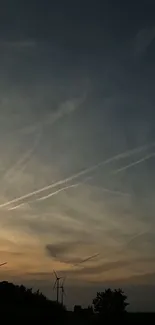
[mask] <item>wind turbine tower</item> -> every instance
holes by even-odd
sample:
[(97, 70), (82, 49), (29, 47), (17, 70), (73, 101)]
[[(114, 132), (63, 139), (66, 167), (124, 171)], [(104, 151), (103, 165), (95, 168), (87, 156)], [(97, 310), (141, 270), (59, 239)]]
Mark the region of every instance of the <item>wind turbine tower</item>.
[(54, 271), (53, 270), (56, 279), (54, 285), (53, 289), (56, 289), (56, 300), (58, 304), (59, 302), (59, 292), (60, 286), (59, 283), (61, 278), (62, 280), (62, 277), (58, 277), (57, 273)]
[(64, 287), (65, 278), (64, 278), (60, 287), (61, 291), (61, 303), (63, 306), (64, 296), (65, 294), (66, 296), (65, 292)]

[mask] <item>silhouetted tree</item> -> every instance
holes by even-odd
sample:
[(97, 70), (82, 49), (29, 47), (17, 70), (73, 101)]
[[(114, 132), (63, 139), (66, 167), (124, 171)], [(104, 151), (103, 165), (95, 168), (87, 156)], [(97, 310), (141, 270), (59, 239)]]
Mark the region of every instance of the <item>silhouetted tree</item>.
[(96, 297), (93, 301), (94, 309), (94, 311), (100, 314), (100, 315), (109, 314), (120, 314), (124, 313), (128, 304), (126, 301), (127, 299), (127, 297), (121, 289), (115, 290), (108, 289), (103, 292), (98, 292)]
[(59, 319), (64, 317), (65, 309), (62, 305), (47, 299), (39, 290), (35, 292), (32, 291), (32, 288), (28, 289), (21, 285), (22, 286), (15, 285), (11, 283), (5, 282), (0, 282), (0, 311), (1, 319), (23, 320), (27, 321), (31, 321), (33, 320), (38, 321), (42, 319), (48, 323), (48, 320), (51, 324), (51, 320)]

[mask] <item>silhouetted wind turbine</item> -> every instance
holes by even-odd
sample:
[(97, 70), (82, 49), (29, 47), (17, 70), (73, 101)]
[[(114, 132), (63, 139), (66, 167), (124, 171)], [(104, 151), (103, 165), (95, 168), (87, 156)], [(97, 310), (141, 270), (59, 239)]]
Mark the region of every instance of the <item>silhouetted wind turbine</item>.
[(61, 291), (61, 303), (63, 306), (63, 299), (64, 301), (63, 297), (64, 299), (64, 295), (67, 295), (65, 294), (64, 285), (66, 278), (64, 278), (60, 287)]
[(62, 277), (58, 277), (57, 273), (53, 270), (56, 280), (55, 281), (53, 288), (54, 290), (56, 287), (57, 293), (57, 304), (59, 301), (59, 288), (60, 290), (59, 282), (61, 278), (62, 280)]

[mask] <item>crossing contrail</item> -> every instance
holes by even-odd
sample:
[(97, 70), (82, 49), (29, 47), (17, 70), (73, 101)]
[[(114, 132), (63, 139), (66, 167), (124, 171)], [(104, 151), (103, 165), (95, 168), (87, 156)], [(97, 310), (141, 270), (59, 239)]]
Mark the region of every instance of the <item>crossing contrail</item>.
[(86, 178), (82, 181), (74, 184), (73, 184), (63, 187), (59, 189), (54, 192), (50, 193), (47, 195), (37, 199), (34, 201), (42, 201), (47, 199), (53, 196), (58, 194), (59, 192), (64, 191), (71, 188), (77, 187), (85, 183), (93, 177), (90, 176)]
[(74, 184), (69, 185), (59, 189), (54, 192), (51, 193), (47, 195), (40, 198), (29, 201), (24, 202), (10, 208), (7, 210), (10, 211), (15, 210), (19, 208), (24, 206), (25, 205), (36, 202), (37, 201), (42, 201), (47, 199), (56, 195), (60, 192), (64, 191), (71, 188), (77, 187), (85, 183), (90, 179), (93, 177), (87, 177), (86, 179), (81, 182)]
[(76, 183), (78, 184), (73, 184), (62, 188), (57, 190), (57, 191), (54, 192), (42, 197), (35, 200), (36, 201), (42, 201), (47, 199), (58, 194), (58, 193), (66, 190), (67, 189), (79, 186), (81, 183)]
[(19, 204), (8, 209), (8, 211), (12, 211), (18, 209), (28, 203), (26, 202)]
[[(60, 193), (61, 192), (71, 188), (77, 187), (85, 183), (90, 179), (93, 177), (89, 177), (87, 178), (81, 182), (74, 184), (63, 187), (59, 189), (54, 192), (50, 193), (49, 194), (39, 198), (31, 201), (27, 201), (23, 203), (21, 203), (8, 209), (8, 211), (12, 211), (20, 208), (21, 207), (30, 203), (33, 203), (37, 201), (43, 201), (52, 197)], [(104, 188), (99, 188), (102, 190), (108, 193), (117, 195), (126, 196), (130, 196), (130, 194), (118, 191), (108, 189)]]
[(143, 146), (142, 146), (125, 152), (120, 154), (118, 154), (112, 157), (102, 161), (97, 164), (90, 167), (81, 171), (81, 172), (76, 173), (69, 177), (61, 180), (49, 185), (34, 191), (30, 192), (27, 194), (14, 199), (6, 202), (0, 205), (0, 208), (5, 207), (11, 204), (15, 203), (33, 196), (34, 195), (39, 194), (45, 191), (64, 184), (69, 182), (79, 177), (87, 174), (94, 171), (100, 167), (120, 159), (125, 158), (141, 151), (149, 148), (150, 147), (155, 146), (155, 143), (152, 144)]
[(141, 163), (142, 162), (147, 160), (150, 159), (155, 156), (155, 153), (154, 153), (147, 155), (140, 159), (132, 163), (118, 169), (113, 172), (113, 174), (117, 174), (118, 173), (134, 166)]
[[(72, 188), (77, 187), (85, 183), (87, 182), (85, 181), (89, 181), (87, 180), (89, 179), (85, 180), (82, 182), (81, 182), (67, 186), (63, 187), (64, 188), (58, 189), (58, 190), (47, 195), (37, 199), (34, 201), (42, 201), (47, 199), (58, 194), (58, 193), (66, 190)], [(126, 196), (130, 196), (130, 194), (121, 192), (119, 191), (112, 190), (104, 188), (99, 188), (102, 190), (108, 193), (117, 195)]]

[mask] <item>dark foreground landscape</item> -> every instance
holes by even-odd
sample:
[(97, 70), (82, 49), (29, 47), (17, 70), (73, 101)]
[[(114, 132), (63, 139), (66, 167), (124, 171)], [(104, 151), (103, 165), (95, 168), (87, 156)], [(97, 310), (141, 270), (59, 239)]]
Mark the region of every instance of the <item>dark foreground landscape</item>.
[(25, 322), (30, 323), (43, 322), (46, 324), (110, 324), (114, 322), (124, 324), (151, 324), (155, 323), (155, 313), (129, 313), (125, 310), (128, 304), (127, 298), (121, 289), (114, 290), (108, 289), (103, 292), (97, 293), (96, 298), (93, 300), (92, 305), (84, 309), (80, 305), (74, 307), (74, 311), (69, 311), (61, 304), (46, 298), (39, 290), (35, 292), (30, 289), (25, 288), (23, 285), (19, 286), (6, 282), (0, 282), (0, 289), (1, 323), (5, 324), (7, 321), (10, 325), (14, 321), (17, 323)]

